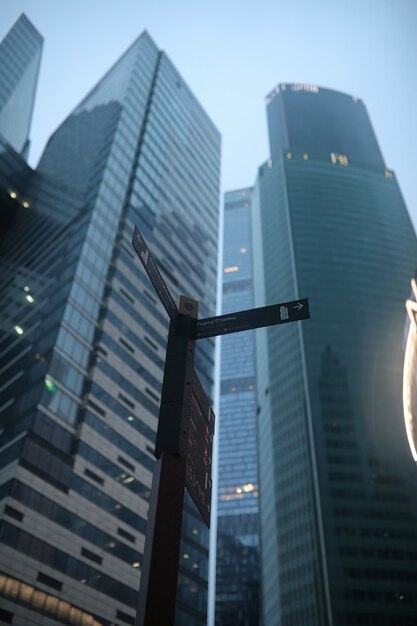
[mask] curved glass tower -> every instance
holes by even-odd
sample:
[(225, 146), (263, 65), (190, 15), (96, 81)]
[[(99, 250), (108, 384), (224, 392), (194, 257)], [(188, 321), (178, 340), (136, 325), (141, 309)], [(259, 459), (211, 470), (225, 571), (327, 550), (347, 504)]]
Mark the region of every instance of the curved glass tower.
[(417, 610), (417, 511), (416, 506), (417, 474), (409, 451), (403, 423), (401, 389), (403, 354), (404, 304), (417, 259), (417, 240), (394, 173), (386, 168), (362, 100), (313, 85), (281, 84), (266, 98), (272, 158), (260, 167), (254, 193), (255, 262), (256, 306), (309, 297), (311, 320), (258, 331), (257, 362), (259, 429), (260, 505), (264, 626), (344, 626), (349, 624), (412, 625)]

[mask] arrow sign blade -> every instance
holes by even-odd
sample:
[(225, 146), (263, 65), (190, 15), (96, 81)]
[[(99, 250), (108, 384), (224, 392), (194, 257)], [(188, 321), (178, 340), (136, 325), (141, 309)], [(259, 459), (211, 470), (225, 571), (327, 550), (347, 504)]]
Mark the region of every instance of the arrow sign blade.
[(274, 305), (247, 310), (215, 317), (201, 319), (197, 321), (194, 332), (191, 336), (192, 339), (199, 339), (221, 335), (290, 322), (307, 319), (310, 317), (308, 299), (301, 299), (293, 301), (286, 302)]
[(153, 285), (155, 290), (168, 314), (171, 319), (175, 319), (179, 313), (178, 309), (172, 296), (159, 270), (155, 260), (152, 256), (143, 236), (137, 226), (135, 225), (132, 242), (134, 248), (146, 271)]

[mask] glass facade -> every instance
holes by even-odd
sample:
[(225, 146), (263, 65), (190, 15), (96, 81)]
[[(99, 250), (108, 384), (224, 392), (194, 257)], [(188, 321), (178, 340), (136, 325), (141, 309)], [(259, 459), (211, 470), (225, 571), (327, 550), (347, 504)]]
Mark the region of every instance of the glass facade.
[[(218, 490), (218, 516), (216, 590), (216, 625), (221, 626), (231, 626), (238, 623), (244, 626), (256, 626), (259, 622), (259, 549), (257, 452), (256, 439), (256, 393), (254, 355), (254, 332), (245, 332), (223, 336), (221, 346), (221, 375), (220, 412), (218, 422), (219, 441)], [(253, 273), (252, 218), (252, 189), (243, 189), (226, 193), (224, 203), (224, 229), (222, 314), (253, 308)]]
[(401, 386), (403, 356), (404, 307), (417, 253), (416, 237), (393, 172), (385, 167), (362, 102), (356, 98), (307, 85), (283, 85), (277, 87), (267, 99), (272, 158), (260, 167), (254, 193), (255, 270), (257, 306), (309, 297), (311, 320), (257, 331), (257, 372), (263, 612), (265, 625), (412, 625), (416, 615), (417, 545), (416, 475), (403, 424)]
[[(4, 237), (4, 259), (12, 248), (22, 279), (14, 291), (23, 303), (22, 309), (9, 297), (9, 313), (2, 321), (5, 349), (12, 348), (4, 373), (5, 383), (0, 412), (4, 464), (1, 481), (3, 513), (0, 541), (6, 611), (15, 624), (35, 623), (40, 612), (44, 623), (133, 624), (145, 535), (168, 320), (131, 245), (134, 223), (140, 227), (175, 298), (184, 293), (200, 301), (200, 316), (214, 315), (216, 291), (220, 135), (166, 55), (158, 49), (145, 31), (50, 138), (34, 178), (30, 201), (31, 219), (55, 229), (49, 240), (31, 239), (29, 223), (22, 216), (20, 239)], [(208, 532), (190, 498), (186, 497), (178, 588), (176, 626), (206, 623)], [(213, 340), (200, 341), (195, 366), (208, 394), (212, 394)], [(25, 240), (32, 255), (22, 252)]]
[(29, 147), (29, 132), (37, 83), (43, 43), (42, 37), (25, 15), (22, 14), (0, 44), (0, 134), (15, 150), (26, 158)]

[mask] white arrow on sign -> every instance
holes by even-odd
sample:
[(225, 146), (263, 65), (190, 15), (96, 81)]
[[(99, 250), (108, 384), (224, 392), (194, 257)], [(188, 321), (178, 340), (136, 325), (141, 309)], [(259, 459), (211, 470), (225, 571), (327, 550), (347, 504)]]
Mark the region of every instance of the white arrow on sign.
[(299, 310), (301, 310), (302, 307), (303, 309), (303, 304), (299, 303), (292, 308), (295, 308)]

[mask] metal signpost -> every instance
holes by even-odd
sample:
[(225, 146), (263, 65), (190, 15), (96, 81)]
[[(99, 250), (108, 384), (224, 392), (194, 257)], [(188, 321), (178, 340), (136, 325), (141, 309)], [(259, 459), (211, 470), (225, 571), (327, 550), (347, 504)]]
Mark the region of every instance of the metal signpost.
[(304, 299), (210, 318), (198, 319), (198, 301), (181, 296), (178, 308), (139, 229), (135, 226), (132, 243), (160, 299), (170, 318), (170, 322), (155, 450), (156, 464), (153, 477), (137, 611), (135, 626), (173, 626), (174, 622), (184, 493), (185, 486), (208, 527), (210, 523), (212, 446), (213, 442), (215, 418), (212, 408), (194, 368), (195, 340), (272, 325), (285, 323), (309, 318), (308, 300)]

